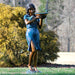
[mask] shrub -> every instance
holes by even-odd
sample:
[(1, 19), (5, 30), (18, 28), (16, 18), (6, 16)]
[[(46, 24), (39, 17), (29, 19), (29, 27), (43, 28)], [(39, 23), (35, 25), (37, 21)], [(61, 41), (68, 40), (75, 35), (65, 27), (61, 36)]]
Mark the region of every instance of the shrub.
[[(27, 46), (28, 48), (26, 40), (25, 35), (26, 30), (25, 25), (23, 18), (23, 17), (26, 13), (26, 12), (25, 8), (21, 7), (12, 7), (4, 4), (0, 4), (0, 66), (4, 67), (5, 66), (9, 67), (12, 66), (21, 66), (28, 63), (28, 56), (29, 52), (27, 52)], [(39, 59), (38, 63), (46, 63), (47, 60), (51, 60), (52, 61), (57, 58), (58, 54), (57, 56), (57, 52), (59, 51), (58, 45), (59, 46), (58, 40), (57, 39), (57, 35), (52, 31), (44, 32), (42, 28), (40, 31), (41, 32), (40, 35), (40, 43), (42, 50), (43, 51), (39, 52), (39, 56), (38, 60)]]
[(19, 7), (11, 7), (8, 5), (0, 4), (0, 66), (19, 66), (23, 64), (23, 63), (27, 63), (26, 62), (27, 57), (26, 54), (22, 54), (21, 56), (22, 51), (27, 49), (27, 45), (25, 37), (25, 32), (26, 30), (25, 25), (23, 19), (24, 14), (26, 14), (26, 12), (25, 8)]
[[(58, 36), (55, 33), (54, 31), (47, 31), (47, 32), (44, 32), (42, 29), (40, 32), (42, 33), (40, 33), (40, 45), (41, 45), (42, 51), (41, 52), (39, 52), (39, 62), (38, 62), (40, 64), (40, 63), (46, 63), (47, 62), (47, 60), (51, 60), (51, 61), (54, 61), (55, 59), (57, 59), (58, 55), (57, 55), (57, 52), (59, 52), (59, 46), (60, 46), (60, 43), (58, 42)], [(42, 31), (42, 32), (41, 31)]]

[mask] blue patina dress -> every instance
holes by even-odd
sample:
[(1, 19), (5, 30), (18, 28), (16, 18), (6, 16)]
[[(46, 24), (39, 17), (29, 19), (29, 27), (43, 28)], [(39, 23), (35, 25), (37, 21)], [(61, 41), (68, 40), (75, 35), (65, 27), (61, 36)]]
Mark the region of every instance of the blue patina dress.
[[(36, 49), (37, 50), (41, 50), (39, 43), (40, 41), (38, 40), (40, 40), (39, 36), (39, 32), (37, 28), (38, 22), (39, 24), (39, 19), (36, 19), (35, 21), (31, 23), (26, 25), (27, 30), (26, 33), (26, 38), (28, 45), (28, 51), (32, 51), (31, 48), (31, 42), (32, 40)], [(27, 14), (25, 15), (24, 16), (24, 20), (27, 19), (28, 20), (32, 20), (34, 16), (31, 16)]]

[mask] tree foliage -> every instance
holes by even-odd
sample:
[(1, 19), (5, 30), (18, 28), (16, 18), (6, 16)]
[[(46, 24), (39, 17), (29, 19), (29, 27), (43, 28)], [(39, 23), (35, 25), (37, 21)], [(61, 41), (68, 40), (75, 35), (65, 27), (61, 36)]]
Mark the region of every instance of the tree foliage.
[[(41, 12), (45, 12), (47, 10), (45, 9), (47, 5), (48, 8), (48, 10), (47, 8), (48, 12), (47, 19), (46, 18), (46, 23), (48, 26), (48, 30), (49, 28), (53, 29), (57, 28), (60, 24), (61, 25), (64, 19), (63, 13), (64, 7), (64, 3), (63, 5), (64, 0), (40, 0), (42, 3), (40, 7), (39, 7)], [(48, 1), (48, 2), (47, 3), (47, 1)]]
[[(21, 7), (12, 7), (4, 4), (0, 4), (0, 66), (20, 66), (24, 64), (27, 64), (28, 62), (28, 56), (29, 52), (27, 52), (27, 46), (28, 48), (25, 36), (26, 29), (25, 24), (23, 18), (23, 17), (26, 13), (26, 12), (25, 8)], [(44, 32), (42, 28), (40, 31), (41, 32), (40, 35), (40, 41), (41, 41), (40, 43), (42, 50), (43, 51), (39, 52), (39, 56), (38, 60), (39, 59), (38, 63), (44, 63), (48, 60), (51, 60), (52, 61), (58, 57), (57, 53), (59, 50), (58, 45), (59, 47), (59, 44), (57, 38), (58, 38), (56, 34), (52, 31), (46, 32)]]

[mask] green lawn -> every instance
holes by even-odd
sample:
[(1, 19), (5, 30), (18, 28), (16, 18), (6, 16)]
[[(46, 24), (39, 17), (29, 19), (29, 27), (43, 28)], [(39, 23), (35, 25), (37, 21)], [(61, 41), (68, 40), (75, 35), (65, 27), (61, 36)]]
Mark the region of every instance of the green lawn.
[[(31, 75), (75, 75), (75, 68), (55, 68), (49, 67), (51, 68), (43, 67), (38, 67), (38, 69), (43, 73), (36, 73)], [(0, 75), (27, 75), (25, 72), (29, 69), (26, 67), (22, 68), (24, 67), (20, 67), (18, 68), (0, 68)], [(30, 74), (29, 73), (29, 75), (30, 75)]]

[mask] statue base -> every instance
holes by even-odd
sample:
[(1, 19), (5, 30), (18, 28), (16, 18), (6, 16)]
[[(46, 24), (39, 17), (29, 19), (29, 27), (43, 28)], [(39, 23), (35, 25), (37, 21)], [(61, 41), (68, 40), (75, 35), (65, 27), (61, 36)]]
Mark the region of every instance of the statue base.
[(32, 74), (39, 73), (43, 73), (41, 71), (37, 71), (39, 72), (32, 70), (34, 71), (28, 70), (27, 69), (26, 74)]

